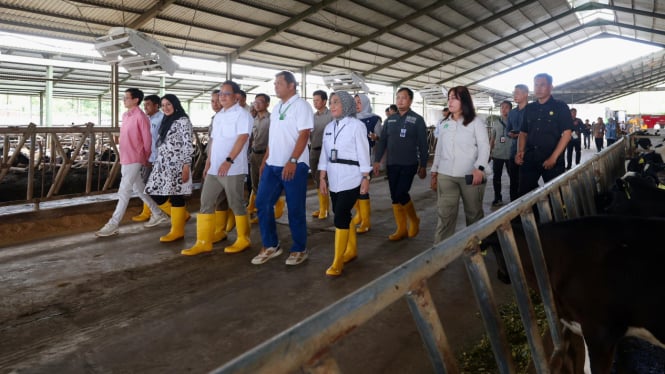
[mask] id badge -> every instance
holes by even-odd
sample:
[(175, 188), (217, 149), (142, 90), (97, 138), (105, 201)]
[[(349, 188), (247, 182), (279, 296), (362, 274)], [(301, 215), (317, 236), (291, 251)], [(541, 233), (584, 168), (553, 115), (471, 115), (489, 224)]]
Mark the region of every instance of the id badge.
[(400, 136), (401, 138), (405, 138), (406, 136), (406, 130), (407, 130), (406, 128), (402, 128), (400, 132)]
[(505, 143), (506, 141), (506, 137), (502, 136), (500, 138), (500, 143)]
[(330, 161), (337, 161), (337, 151), (336, 149), (332, 149), (331, 152)]

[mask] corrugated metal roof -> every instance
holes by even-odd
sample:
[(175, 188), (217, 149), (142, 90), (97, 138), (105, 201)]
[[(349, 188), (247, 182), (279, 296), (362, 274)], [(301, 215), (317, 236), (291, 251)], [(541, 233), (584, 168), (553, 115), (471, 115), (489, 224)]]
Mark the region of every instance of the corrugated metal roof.
[[(479, 81), (592, 38), (615, 36), (660, 46), (665, 45), (665, 3), (641, 0), (618, 0), (605, 4), (582, 2), (573, 10), (567, 0), (456, 0), (442, 1), (420, 0), (322, 0), (221, 1), (209, 0), (82, 0), (73, 1), (0, 0), (0, 30), (92, 42), (112, 27), (125, 26), (140, 30), (160, 41), (175, 55), (223, 61), (229, 56), (239, 63), (275, 68), (300, 69), (321, 73), (343, 68), (362, 73), (368, 81), (419, 88), (432, 83), (469, 85), (472, 91), (488, 91)], [(648, 88), (665, 82), (659, 70), (646, 74), (643, 64), (636, 62), (616, 70), (614, 79), (605, 86), (610, 93), (587, 95), (589, 81), (600, 80), (591, 76), (565, 85), (566, 92), (578, 91), (574, 97), (599, 102), (617, 96), (617, 91), (633, 92), (638, 87)], [(39, 73), (41, 69), (14, 67), (3, 62), (0, 79), (1, 86), (11, 85), (11, 75)], [(603, 11), (613, 15), (612, 19), (582, 24), (578, 11)], [(4, 49), (1, 53), (21, 53)], [(596, 77), (608, 77), (605, 72)]]

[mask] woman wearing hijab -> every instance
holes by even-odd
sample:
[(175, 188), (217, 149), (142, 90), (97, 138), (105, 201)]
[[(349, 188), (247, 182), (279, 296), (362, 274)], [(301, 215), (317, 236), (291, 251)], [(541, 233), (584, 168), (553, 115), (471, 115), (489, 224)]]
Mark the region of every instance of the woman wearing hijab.
[(486, 185), (484, 166), (489, 158), (490, 152), (489, 140), (485, 122), (476, 115), (475, 109), (468, 89), (462, 85), (450, 89), (448, 93), (448, 104), (451, 116), (445, 121), (441, 125), (434, 158), (431, 170), (431, 188), (437, 192), (437, 199), (438, 221), (435, 234), (435, 244), (453, 235), (455, 231), (460, 195), (463, 203), (467, 226), (481, 219), (484, 215), (482, 202)]
[(330, 110), (334, 120), (327, 125), (324, 131), (321, 157), (318, 166), (320, 173), (320, 192), (324, 195), (330, 193), (334, 215), (335, 235), (335, 248), (333, 264), (325, 271), (328, 276), (334, 277), (341, 275), (344, 264), (357, 257), (356, 230), (351, 225), (351, 210), (360, 194), (368, 194), (369, 188), (369, 174), (372, 169), (370, 162), (366, 128), (363, 123), (356, 118), (356, 107), (353, 96), (344, 91), (339, 91), (332, 94), (330, 98)]
[[(381, 118), (377, 115), (373, 114), (369, 97), (364, 94), (355, 94), (355, 100), (357, 113), (356, 117), (365, 125), (367, 133), (367, 137), (369, 145), (370, 155), (375, 144), (381, 132), (382, 127)], [(357, 213), (353, 220), (354, 225), (357, 224), (356, 233), (364, 233), (370, 230), (371, 224), (371, 210), (369, 194), (360, 194), (356, 207)]]
[(190, 195), (192, 191), (191, 171), (190, 166), (192, 161), (193, 145), (193, 126), (179, 99), (174, 94), (165, 94), (161, 100), (161, 106), (164, 116), (159, 129), (159, 137), (157, 141), (157, 157), (153, 165), (153, 170), (146, 185), (145, 191), (160, 205), (170, 199), (172, 205), (171, 210), (171, 230), (167, 235), (160, 237), (160, 242), (170, 242), (184, 237), (184, 228), (187, 216), (185, 205), (185, 195)]

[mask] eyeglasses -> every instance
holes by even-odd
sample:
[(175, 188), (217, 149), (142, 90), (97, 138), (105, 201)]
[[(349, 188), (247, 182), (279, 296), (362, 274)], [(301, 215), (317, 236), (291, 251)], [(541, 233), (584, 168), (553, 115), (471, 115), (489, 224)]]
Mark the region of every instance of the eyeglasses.
[(222, 96), (230, 96), (234, 94), (233, 92), (220, 92), (219, 94)]

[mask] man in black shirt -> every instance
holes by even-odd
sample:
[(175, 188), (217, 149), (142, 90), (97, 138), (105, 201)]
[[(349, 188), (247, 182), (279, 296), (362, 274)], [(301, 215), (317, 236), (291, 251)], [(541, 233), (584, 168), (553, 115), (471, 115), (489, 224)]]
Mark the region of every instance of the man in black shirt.
[(426, 175), (426, 169), (428, 157), (428, 149), (426, 125), (423, 117), (412, 111), (410, 107), (413, 100), (413, 91), (408, 88), (402, 87), (397, 92), (396, 96), (398, 113), (392, 115), (387, 119), (376, 147), (374, 165), (374, 174), (378, 177), (381, 160), (387, 151), (387, 174), (393, 209), (397, 227), (397, 231), (389, 236), (389, 240), (395, 241), (408, 237), (413, 237), (418, 234), (420, 220), (416, 213), (415, 208), (409, 194), (413, 179), (416, 174), (423, 180)]
[(545, 183), (562, 174), (565, 169), (563, 153), (570, 139), (573, 126), (569, 106), (564, 102), (556, 99), (551, 95), (552, 87), (552, 77), (544, 73), (534, 76), (534, 95), (536, 100), (526, 106), (518, 140), (518, 151), (515, 158), (515, 162), (520, 165), (519, 194), (521, 196), (538, 187), (538, 181), (541, 176)]

